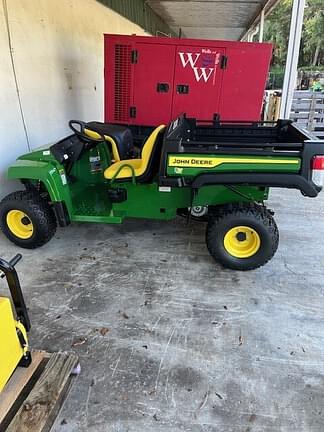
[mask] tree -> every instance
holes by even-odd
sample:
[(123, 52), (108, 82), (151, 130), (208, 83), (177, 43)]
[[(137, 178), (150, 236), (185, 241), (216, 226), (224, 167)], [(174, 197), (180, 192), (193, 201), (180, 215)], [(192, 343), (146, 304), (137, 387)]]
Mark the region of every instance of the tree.
[[(324, 64), (324, 0), (307, 0), (307, 5), (305, 8), (304, 22), (302, 36), (299, 62), (299, 66), (303, 67), (312, 66), (319, 66)], [(270, 41), (274, 43), (274, 51), (273, 66), (282, 67), (285, 63), (286, 59), (289, 35), (292, 5), (293, 0), (282, 0), (279, 4), (267, 18), (265, 24), (265, 40)]]
[(323, 0), (312, 0), (309, 4), (305, 11), (304, 37), (307, 42), (305, 45), (305, 52), (309, 54), (310, 60), (312, 66), (317, 66), (321, 61), (321, 56), (323, 55), (324, 37), (324, 9)]

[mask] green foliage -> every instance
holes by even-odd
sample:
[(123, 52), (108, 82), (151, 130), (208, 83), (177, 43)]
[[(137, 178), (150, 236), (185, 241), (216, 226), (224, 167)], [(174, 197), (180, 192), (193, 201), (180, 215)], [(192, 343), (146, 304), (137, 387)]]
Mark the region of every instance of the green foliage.
[[(324, 0), (307, 0), (307, 5), (305, 9), (304, 21), (299, 62), (300, 67), (313, 67), (324, 65)], [(270, 41), (274, 43), (274, 51), (273, 66), (278, 67), (283, 66), (285, 63), (287, 52), (291, 14), (293, 0), (282, 0), (274, 10), (267, 18), (265, 24), (265, 41)]]

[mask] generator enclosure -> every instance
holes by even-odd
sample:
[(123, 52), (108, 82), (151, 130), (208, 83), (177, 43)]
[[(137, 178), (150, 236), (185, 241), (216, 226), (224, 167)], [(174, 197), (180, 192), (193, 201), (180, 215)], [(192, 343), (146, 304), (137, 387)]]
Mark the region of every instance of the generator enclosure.
[(265, 87), (268, 74), (272, 50), (272, 44), (242, 42), (133, 36), (104, 34), (105, 64), (105, 122), (144, 126), (155, 126), (162, 123), (166, 124), (183, 113), (190, 117), (209, 120), (217, 113), (222, 120), (256, 121), (260, 120)]

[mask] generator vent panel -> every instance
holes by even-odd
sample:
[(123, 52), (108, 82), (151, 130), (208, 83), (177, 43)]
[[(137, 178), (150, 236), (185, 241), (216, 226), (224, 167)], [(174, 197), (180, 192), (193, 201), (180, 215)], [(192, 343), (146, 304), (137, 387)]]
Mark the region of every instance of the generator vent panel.
[(117, 44), (115, 46), (115, 84), (114, 86), (115, 92), (114, 121), (123, 121), (127, 122), (129, 115), (130, 98), (131, 90), (131, 45)]

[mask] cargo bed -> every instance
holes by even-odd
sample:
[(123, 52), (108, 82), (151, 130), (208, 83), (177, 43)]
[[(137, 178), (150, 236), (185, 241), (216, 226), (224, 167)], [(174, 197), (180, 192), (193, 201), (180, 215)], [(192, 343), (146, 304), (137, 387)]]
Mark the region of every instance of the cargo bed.
[(315, 156), (324, 155), (324, 141), (318, 139), (309, 133), (301, 129), (289, 120), (279, 120), (275, 122), (222, 122), (216, 115), (212, 121), (202, 121), (182, 116), (170, 124), (165, 135), (161, 161), (159, 183), (164, 186), (190, 186), (195, 189), (207, 185), (217, 184), (234, 185), (242, 184), (254, 186), (295, 188), (300, 190), (306, 196), (315, 197), (321, 189), (321, 185), (314, 183), (312, 179), (312, 162)]

